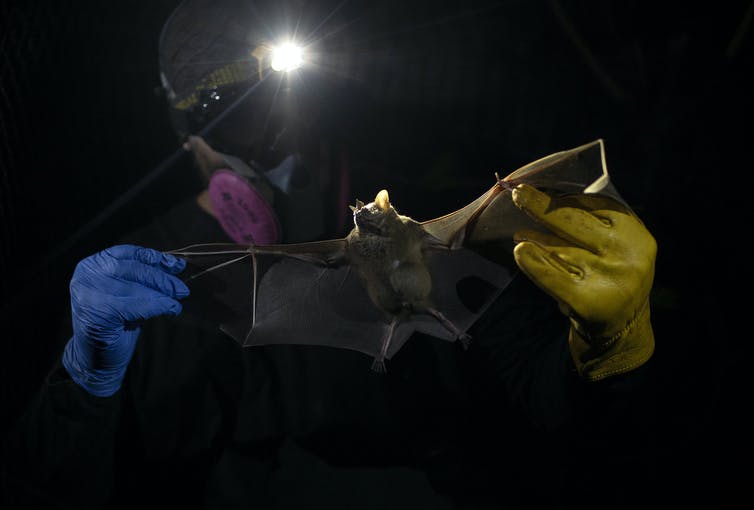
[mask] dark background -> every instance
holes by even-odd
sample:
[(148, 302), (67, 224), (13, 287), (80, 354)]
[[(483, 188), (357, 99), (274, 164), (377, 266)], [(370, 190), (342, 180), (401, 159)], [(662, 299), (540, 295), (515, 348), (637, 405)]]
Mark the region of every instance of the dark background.
[[(504, 174), (548, 154), (604, 137), (612, 180), (655, 235), (659, 248), (652, 300), (657, 349), (652, 362), (653, 392), (647, 404), (653, 435), (641, 480), (655, 482), (669, 501), (702, 499), (720, 506), (752, 500), (752, 411), (746, 388), (751, 385), (750, 340), (736, 325), (743, 316), (751, 261), (750, 250), (744, 243), (749, 227), (747, 176), (749, 172), (754, 95), (751, 23), (754, 3), (747, 0), (714, 3), (562, 0), (543, 2), (414, 2), (407, 8), (395, 2), (345, 2), (341, 15), (379, 27), (374, 34), (356, 33), (351, 45), (355, 56), (367, 56), (377, 47), (405, 69), (401, 72), (375, 68), (362, 82), (386, 105), (380, 122), (369, 123), (372, 150), (393, 173), (353, 177), (388, 188), (400, 211), (421, 220), (444, 214), (470, 201), (488, 188), (494, 171)], [(0, 303), (0, 359), (3, 432), (41, 381), (67, 339), (59, 331), (57, 318), (68, 308), (67, 284), (77, 260), (116, 242), (118, 238), (199, 189), (197, 179), (184, 159), (169, 167), (159, 167), (178, 147), (158, 88), (157, 36), (176, 1), (102, 2), (83, 0), (76, 2), (0, 2)], [(365, 201), (377, 190), (356, 185), (353, 190)], [(143, 187), (140, 182), (157, 167), (165, 170)], [(614, 483), (632, 484), (630, 476)]]

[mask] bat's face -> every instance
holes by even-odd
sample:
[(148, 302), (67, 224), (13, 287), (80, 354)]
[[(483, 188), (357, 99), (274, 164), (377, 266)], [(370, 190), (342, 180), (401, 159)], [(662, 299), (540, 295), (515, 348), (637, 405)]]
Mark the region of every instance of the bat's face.
[(381, 235), (385, 234), (388, 223), (396, 214), (389, 201), (387, 190), (382, 190), (378, 194), (374, 201), (365, 205), (359, 200), (356, 201), (356, 206), (350, 206), (353, 212), (354, 224), (361, 231)]

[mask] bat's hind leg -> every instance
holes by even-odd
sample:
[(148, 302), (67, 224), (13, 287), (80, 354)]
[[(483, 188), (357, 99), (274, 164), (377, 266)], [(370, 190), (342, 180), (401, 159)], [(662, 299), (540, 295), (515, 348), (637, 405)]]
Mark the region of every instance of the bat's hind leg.
[(438, 310), (432, 307), (427, 307), (422, 310), (434, 317), (451, 332), (452, 332), (461, 343), (464, 349), (468, 349), (471, 341), (471, 336), (457, 327), (457, 326)]
[(371, 367), (372, 371), (379, 373), (386, 373), (385, 361), (388, 349), (394, 333), (396, 325), (399, 321), (399, 317), (395, 317), (391, 322), (385, 334), (382, 339), (379, 354), (374, 359)]

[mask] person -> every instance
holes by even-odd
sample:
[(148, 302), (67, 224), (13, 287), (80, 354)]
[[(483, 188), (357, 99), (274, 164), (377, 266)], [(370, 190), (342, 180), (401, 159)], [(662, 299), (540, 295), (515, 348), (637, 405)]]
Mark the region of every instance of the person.
[[(146, 502), (185, 508), (295, 508), (480, 508), (582, 505), (584, 497), (607, 507), (617, 503), (615, 495), (637, 490), (638, 475), (614, 459), (642, 443), (642, 422), (633, 412), (654, 347), (649, 301), (657, 247), (654, 238), (630, 207), (598, 195), (554, 197), (525, 184), (513, 191), (514, 203), (548, 230), (518, 232), (513, 256), (520, 270), (470, 332), (474, 340), (466, 353), (457, 345), (416, 333), (392, 360), (385, 375), (365, 369), (363, 353), (299, 344), (241, 348), (201, 314), (182, 311), (192, 298), (191, 284), (180, 279), (186, 262), (167, 251), (199, 242), (294, 242), (318, 239), (348, 226), (336, 211), (344, 208), (342, 185), (349, 175), (341, 161), (318, 133), (322, 112), (282, 115), (261, 129), (261, 120), (248, 113), (272, 100), (264, 93), (242, 97), (219, 78), (241, 71), (170, 67), (185, 54), (197, 53), (198, 33), (214, 33), (212, 51), (250, 26), (233, 10), (207, 9), (210, 2), (186, 1), (170, 16), (161, 43), (163, 79), (179, 135), (208, 183), (203, 191), (117, 244), (85, 258), (77, 265), (70, 284), (72, 334), (60, 358), (9, 438), (6, 463), (9, 503), (43, 504), (47, 507), (129, 507)], [(610, 487), (583, 481), (578, 474), (599, 472), (605, 465), (616, 475)], [(230, 99), (239, 102), (229, 111), (210, 112), (212, 103)], [(250, 207), (233, 208), (222, 201), (228, 193)], [(240, 121), (258, 127), (258, 132), (237, 129)], [(211, 50), (195, 57), (208, 62)], [(240, 91), (254, 85), (241, 81)], [(217, 129), (202, 131), (215, 121)]]

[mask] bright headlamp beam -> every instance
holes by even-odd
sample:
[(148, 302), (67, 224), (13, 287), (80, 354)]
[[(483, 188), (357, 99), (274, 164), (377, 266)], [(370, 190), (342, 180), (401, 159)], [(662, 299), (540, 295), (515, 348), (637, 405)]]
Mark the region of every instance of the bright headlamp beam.
[(303, 53), (302, 48), (292, 43), (286, 43), (272, 49), (271, 66), (274, 71), (281, 71), (288, 72), (294, 70), (303, 64)]

